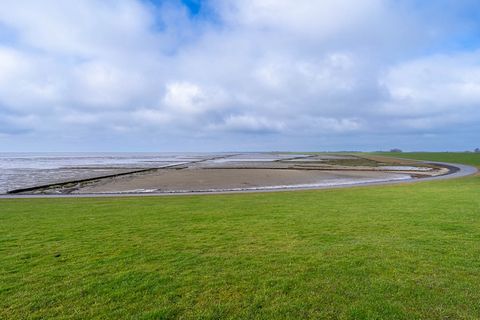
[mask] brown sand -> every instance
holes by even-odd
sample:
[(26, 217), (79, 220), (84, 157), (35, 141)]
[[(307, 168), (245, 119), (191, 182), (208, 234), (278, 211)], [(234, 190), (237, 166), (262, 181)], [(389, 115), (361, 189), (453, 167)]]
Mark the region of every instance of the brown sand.
[(75, 193), (102, 193), (155, 191), (160, 192), (197, 191), (203, 191), (262, 188), (276, 186), (289, 186), (324, 183), (336, 183), (349, 181), (358, 183), (374, 180), (385, 180), (394, 179), (404, 175), (381, 172), (337, 171), (304, 170), (282, 169), (210, 169), (190, 168), (181, 170), (167, 169), (162, 169), (144, 174), (137, 174), (128, 176), (106, 179), (86, 185), (78, 189)]

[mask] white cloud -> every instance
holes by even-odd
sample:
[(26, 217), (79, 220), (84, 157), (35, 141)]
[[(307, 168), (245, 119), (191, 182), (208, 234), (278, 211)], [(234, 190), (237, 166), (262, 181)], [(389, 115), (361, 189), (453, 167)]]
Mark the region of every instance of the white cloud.
[(40, 57), (35, 57), (31, 54), (17, 49), (0, 47), (0, 102), (6, 105), (6, 107), (19, 111), (36, 110), (40, 109), (47, 103), (54, 103), (61, 97), (61, 85), (52, 73), (56, 68), (48, 58)]
[(202, 88), (198, 85), (188, 82), (174, 82), (166, 84), (166, 92), (163, 101), (163, 105), (167, 108), (169, 112), (180, 113), (190, 116), (203, 113), (215, 109), (221, 109), (226, 98), (220, 90)]
[(226, 22), (243, 27), (277, 32), (285, 32), (297, 35), (318, 38), (329, 37), (340, 32), (350, 31), (353, 26), (363, 25), (368, 20), (383, 14), (384, 6), (382, 0), (366, 0), (359, 2), (348, 0), (325, 0), (318, 2), (307, 0), (290, 1), (286, 0), (237, 0), (228, 2), (219, 2), (221, 12)]
[(88, 0), (69, 2), (54, 0), (37, 1), (33, 0), (4, 0), (1, 5), (0, 20), (9, 27), (17, 32), (19, 41), (26, 46), (31, 46), (53, 54), (69, 54), (73, 56), (80, 56), (93, 57), (106, 54), (115, 55), (117, 50), (121, 49), (130, 51), (135, 50), (140, 50), (148, 44), (151, 34), (146, 32), (153, 22), (153, 14), (138, 1), (130, 0), (119, 1), (109, 0), (102, 1)]
[(60, 121), (67, 124), (78, 125), (88, 125), (98, 123), (100, 119), (99, 119), (98, 115), (89, 113), (71, 112), (73, 113), (66, 114), (60, 118)]
[(437, 55), (403, 63), (392, 68), (388, 73), (383, 81), (391, 97), (379, 111), (401, 122), (404, 127), (432, 129), (457, 125), (473, 123), (480, 120), (478, 109), (480, 105), (480, 64), (478, 60), (479, 51), (467, 54)]
[(170, 123), (173, 119), (171, 115), (159, 110), (153, 109), (140, 109), (136, 111), (133, 114), (134, 119), (140, 124), (148, 124), (157, 126), (160, 125), (165, 125)]
[(0, 39), (0, 124), (14, 137), (20, 137), (25, 130), (52, 135), (68, 130), (72, 136), (90, 134), (103, 130), (112, 130), (112, 134), (127, 132), (139, 135), (215, 137), (220, 131), (228, 138), (250, 133), (277, 135), (287, 140), (310, 141), (313, 146), (318, 137), (347, 136), (352, 139), (373, 133), (386, 135), (421, 131), (425, 134), (456, 130), (458, 126), (473, 128), (479, 117), (480, 91), (480, 68), (478, 60), (479, 51), (425, 54), (429, 45), (434, 49), (442, 39), (438, 32), (447, 28), (423, 12), (413, 10), (407, 3), (389, 0), (335, 0), (316, 1), (258, 0), (210, 1), (211, 15), (189, 18), (184, 7), (168, 1), (156, 7), (144, 1), (88, 0), (70, 3), (58, 0), (4, 0), (0, 5), (0, 28), (8, 28), (8, 39)]
[(74, 101), (81, 105), (96, 108), (131, 108), (133, 104), (145, 94), (148, 89), (148, 85), (147, 81), (143, 76), (139, 74), (139, 70), (128, 66), (123, 67), (120, 65), (113, 65), (107, 62), (92, 61), (75, 66), (71, 78), (71, 91)]
[(220, 130), (235, 131), (247, 133), (270, 133), (282, 131), (284, 129), (285, 125), (282, 121), (271, 120), (261, 116), (253, 115), (243, 114), (241, 115), (231, 115), (226, 117), (223, 123), (217, 125), (211, 126), (211, 129), (216, 130)]

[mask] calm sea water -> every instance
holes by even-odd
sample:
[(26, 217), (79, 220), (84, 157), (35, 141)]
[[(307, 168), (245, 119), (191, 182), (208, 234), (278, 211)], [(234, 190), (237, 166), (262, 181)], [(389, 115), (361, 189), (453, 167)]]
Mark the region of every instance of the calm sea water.
[(293, 157), (289, 155), (276, 155), (268, 153), (242, 153), (238, 154), (226, 153), (0, 153), (0, 193), (5, 193), (10, 190), (73, 180), (102, 176), (136, 169), (149, 168), (159, 168), (176, 164), (182, 164), (215, 158), (212, 162), (235, 161), (271, 161)]
[[(160, 168), (178, 164), (186, 164), (201, 161), (206, 161), (213, 164), (221, 164), (227, 162), (261, 162), (291, 159), (300, 155), (263, 153), (0, 153), (0, 194), (17, 189), (43, 185), (52, 183), (104, 176), (116, 173), (126, 172), (149, 168)], [(383, 180), (411, 179), (409, 175), (393, 175)], [(349, 181), (335, 181), (334, 184), (350, 184), (359, 180)], [(314, 186), (323, 186), (326, 182)], [(277, 186), (282, 189), (288, 186)], [(373, 182), (369, 180), (363, 182)]]
[(198, 153), (0, 153), (0, 193), (5, 193), (9, 190), (66, 181), (100, 176), (118, 172), (124, 172), (130, 169), (153, 168), (192, 162), (217, 156), (222, 154)]

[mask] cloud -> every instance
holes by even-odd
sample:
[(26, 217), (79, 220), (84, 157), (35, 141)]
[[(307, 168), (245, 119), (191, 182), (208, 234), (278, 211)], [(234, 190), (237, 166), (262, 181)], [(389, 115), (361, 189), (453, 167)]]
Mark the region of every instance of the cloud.
[(148, 44), (151, 34), (147, 32), (154, 19), (153, 15), (141, 2), (132, 0), (120, 1), (107, 0), (103, 1), (88, 0), (72, 3), (55, 0), (36, 1), (32, 0), (17, 1), (13, 0), (6, 0), (1, 3), (0, 19), (2, 23), (15, 31), (19, 44), (52, 54), (66, 54), (76, 57), (91, 57), (109, 55), (116, 56), (116, 51), (120, 49), (131, 51), (144, 49)]
[[(132, 141), (153, 135), (159, 138), (142, 148), (177, 148), (181, 141), (196, 138), (198, 149), (231, 148), (230, 140), (247, 146), (258, 145), (275, 149), (302, 145), (306, 148), (322, 148), (318, 141), (328, 138), (328, 147), (362, 146), (370, 135), (389, 136), (393, 143), (403, 141), (405, 135), (457, 135), (478, 133), (480, 74), (475, 38), (474, 19), (459, 15), (476, 7), (472, 1), (450, 5), (450, 14), (442, 11), (433, 3), (419, 5), (416, 1), (368, 0), (282, 1), (262, 0), (204, 1), (194, 13), (178, 2), (165, 1), (158, 5), (141, 0), (107, 1), (88, 0), (67, 4), (59, 0), (33, 1), (5, 0), (0, 6), (0, 124), (11, 141), (25, 142), (35, 136), (54, 137), (68, 131), (72, 139), (90, 141), (99, 148), (120, 149), (128, 133)], [(465, 141), (451, 148), (463, 148), (473, 141)], [(224, 146), (210, 142), (220, 135)], [(266, 143), (251, 143), (252, 134)], [(109, 136), (109, 140), (91, 139), (94, 135)], [(429, 146), (418, 138), (418, 147), (424, 148)], [(52, 137), (44, 146), (55, 145)], [(466, 38), (470, 39), (468, 46), (462, 45)]]
[(182, 116), (194, 116), (198, 114), (207, 112), (216, 109), (221, 109), (224, 105), (226, 98), (220, 89), (213, 89), (215, 88), (206, 89), (202, 88), (198, 85), (187, 82), (172, 82), (166, 84), (166, 91), (162, 102), (164, 107), (167, 108), (169, 112), (182, 114)]
[[(235, 0), (230, 2), (218, 1), (218, 7), (223, 18), (228, 24), (243, 30), (270, 34), (279, 40), (295, 41), (297, 39), (304, 43), (306, 41), (329, 41), (338, 36), (349, 36), (353, 33), (360, 33), (379, 22), (385, 22), (385, 18), (390, 16), (384, 1), (380, 0), (367, 0), (360, 2), (348, 0), (325, 0), (320, 3), (315, 1), (301, 0), (293, 2), (286, 0)], [(370, 28), (369, 32), (374, 31)]]
[(211, 129), (216, 130), (223, 130), (240, 132), (247, 133), (271, 133), (280, 132), (285, 126), (283, 122), (268, 119), (264, 117), (255, 115), (248, 115), (244, 114), (242, 115), (231, 115), (226, 118), (223, 123), (216, 125), (211, 126)]
[(385, 86), (390, 94), (390, 98), (379, 112), (397, 121), (407, 130), (411, 128), (431, 130), (450, 130), (452, 125), (459, 126), (478, 123), (480, 116), (478, 109), (480, 101), (480, 65), (478, 58), (480, 52), (476, 51), (472, 53), (467, 53), (443, 55), (436, 55), (400, 64), (391, 68), (383, 80)]

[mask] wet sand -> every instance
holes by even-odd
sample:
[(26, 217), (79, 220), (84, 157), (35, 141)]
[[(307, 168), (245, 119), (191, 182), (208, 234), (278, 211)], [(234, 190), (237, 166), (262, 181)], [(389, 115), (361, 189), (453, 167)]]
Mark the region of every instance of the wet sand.
[(351, 184), (397, 180), (406, 180), (411, 178), (405, 174), (378, 172), (338, 171), (305, 170), (285, 169), (204, 169), (195, 168), (179, 170), (166, 169), (142, 174), (106, 179), (92, 184), (88, 184), (78, 189), (73, 193), (98, 193), (175, 192), (210, 191), (270, 189)]
[(433, 165), (427, 165), (419, 162), (392, 160), (393, 159), (378, 160), (363, 156), (343, 155), (302, 155), (257, 153), (259, 154), (234, 154), (197, 158), (180, 163), (176, 162), (167, 166), (144, 169), (136, 172), (122, 173), (90, 179), (77, 179), (62, 183), (50, 184), (24, 189), (15, 190), (10, 193), (19, 194), (75, 194), (79, 195), (92, 194), (159, 194), (199, 192), (251, 191), (332, 187), (406, 181), (411, 181), (417, 178), (426, 179), (448, 173), (449, 169)]

